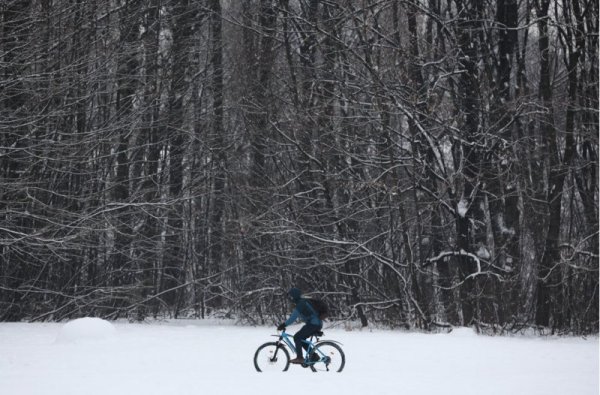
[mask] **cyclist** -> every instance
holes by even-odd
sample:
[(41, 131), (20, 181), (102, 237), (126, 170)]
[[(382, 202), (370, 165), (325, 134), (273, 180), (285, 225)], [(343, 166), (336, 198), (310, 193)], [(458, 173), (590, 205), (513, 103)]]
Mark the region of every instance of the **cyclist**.
[(276, 328), (281, 331), (286, 329), (286, 327), (293, 324), (298, 318), (305, 322), (305, 324), (294, 336), (295, 345), (297, 357), (293, 359), (289, 363), (300, 364), (304, 363), (302, 347), (306, 348), (308, 347), (303, 341), (322, 329), (323, 323), (316, 311), (306, 299), (302, 298), (302, 293), (300, 289), (296, 288), (291, 288), (287, 294), (288, 299), (296, 306), (287, 321), (281, 324)]

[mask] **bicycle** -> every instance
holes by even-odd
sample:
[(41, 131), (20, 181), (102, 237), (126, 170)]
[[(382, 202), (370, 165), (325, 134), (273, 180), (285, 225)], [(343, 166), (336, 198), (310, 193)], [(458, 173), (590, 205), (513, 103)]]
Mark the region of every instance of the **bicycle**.
[[(304, 362), (300, 365), (305, 368), (309, 368), (314, 372), (328, 372), (332, 371), (337, 372), (341, 372), (345, 365), (345, 355), (341, 347), (341, 343), (332, 340), (320, 341), (320, 337), (324, 336), (324, 332), (320, 331), (303, 341), (307, 346)], [(287, 333), (283, 330), (280, 334), (272, 336), (278, 337), (278, 341), (265, 343), (259, 346), (254, 356), (254, 366), (258, 372), (271, 371), (287, 371), (290, 365), (290, 355), (289, 350), (295, 353), (295, 348), (293, 340), (293, 336)]]

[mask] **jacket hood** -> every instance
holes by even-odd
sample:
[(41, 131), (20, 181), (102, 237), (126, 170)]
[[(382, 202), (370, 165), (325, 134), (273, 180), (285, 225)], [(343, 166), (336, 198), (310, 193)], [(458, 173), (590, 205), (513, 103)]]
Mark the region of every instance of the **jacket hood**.
[(289, 299), (296, 303), (300, 300), (302, 293), (300, 289), (296, 288), (292, 288), (288, 291), (288, 295)]

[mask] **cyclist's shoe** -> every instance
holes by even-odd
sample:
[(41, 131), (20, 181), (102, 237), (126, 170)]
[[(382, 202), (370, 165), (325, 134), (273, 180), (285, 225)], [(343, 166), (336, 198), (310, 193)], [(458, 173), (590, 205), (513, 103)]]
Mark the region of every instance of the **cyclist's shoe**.
[(318, 362), (320, 360), (320, 356), (318, 354), (314, 353), (312, 353), (309, 359), (311, 363), (312, 362)]
[(300, 357), (296, 357), (298, 358), (291, 359), (290, 362), (290, 363), (295, 364), (300, 364), (304, 363), (304, 359)]

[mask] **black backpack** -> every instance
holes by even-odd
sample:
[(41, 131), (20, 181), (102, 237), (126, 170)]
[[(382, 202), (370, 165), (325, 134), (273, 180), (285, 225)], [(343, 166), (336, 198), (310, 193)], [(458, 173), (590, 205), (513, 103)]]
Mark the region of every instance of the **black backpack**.
[(327, 304), (324, 300), (320, 299), (316, 299), (312, 298), (314, 299), (307, 299), (310, 304), (316, 312), (321, 320), (325, 320), (329, 315), (329, 308)]

